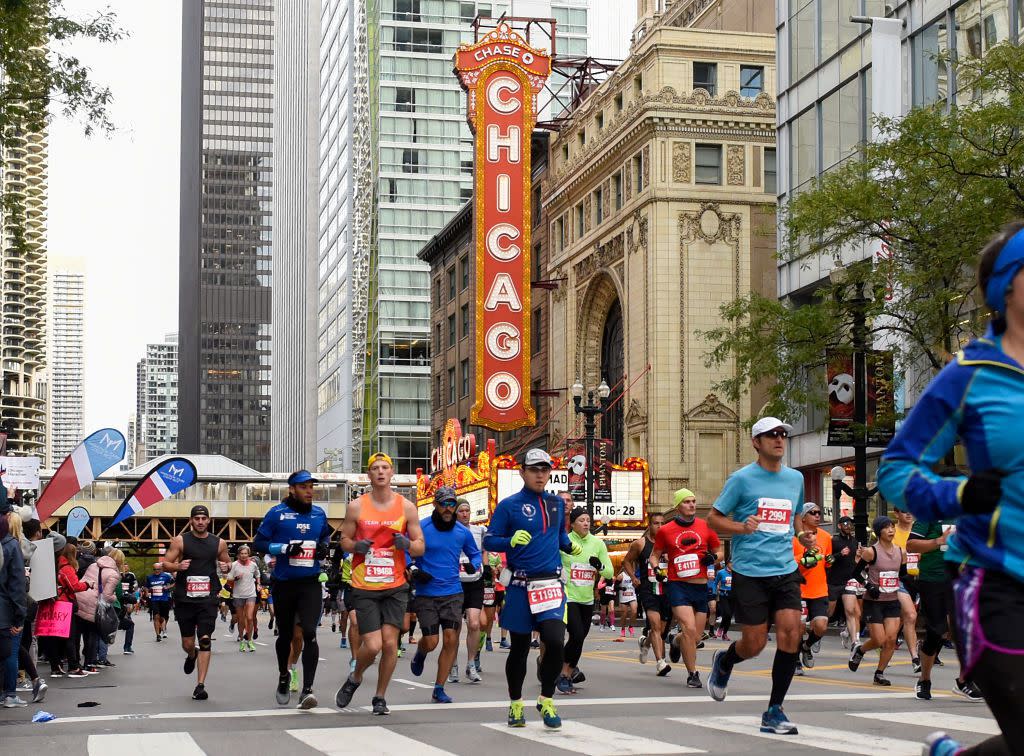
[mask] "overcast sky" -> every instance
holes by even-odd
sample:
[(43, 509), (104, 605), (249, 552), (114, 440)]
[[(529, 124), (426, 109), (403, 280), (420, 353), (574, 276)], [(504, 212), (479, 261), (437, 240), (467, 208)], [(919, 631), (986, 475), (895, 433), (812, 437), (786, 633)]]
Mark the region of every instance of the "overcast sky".
[(48, 248), (51, 255), (85, 257), (86, 275), (85, 355), (86, 363), (86, 434), (106, 425), (126, 431), (129, 415), (135, 408), (135, 363), (143, 356), (146, 343), (163, 341), (165, 333), (177, 331), (177, 292), (181, 0), (66, 0), (67, 13), (79, 18), (109, 7), (131, 36), (111, 45), (77, 44), (71, 51), (91, 68), (94, 80), (111, 87), (114, 99), (110, 112), (117, 129), (111, 137), (83, 135), (81, 125), (57, 118), (49, 131), (49, 177)]

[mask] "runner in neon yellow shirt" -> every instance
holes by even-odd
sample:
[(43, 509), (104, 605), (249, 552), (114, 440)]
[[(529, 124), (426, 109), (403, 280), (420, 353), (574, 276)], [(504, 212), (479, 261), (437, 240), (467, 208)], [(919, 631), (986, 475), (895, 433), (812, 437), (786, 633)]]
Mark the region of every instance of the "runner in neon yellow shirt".
[(566, 581), (567, 593), (566, 623), (568, 628), (568, 636), (564, 651), (563, 672), (556, 684), (561, 693), (576, 693), (573, 681), (585, 639), (591, 626), (593, 611), (595, 582), (602, 577), (608, 579), (613, 578), (614, 570), (604, 541), (590, 534), (590, 519), (585, 509), (577, 507), (570, 512), (570, 541), (581, 547), (583, 553), (573, 556), (562, 552), (563, 581)]

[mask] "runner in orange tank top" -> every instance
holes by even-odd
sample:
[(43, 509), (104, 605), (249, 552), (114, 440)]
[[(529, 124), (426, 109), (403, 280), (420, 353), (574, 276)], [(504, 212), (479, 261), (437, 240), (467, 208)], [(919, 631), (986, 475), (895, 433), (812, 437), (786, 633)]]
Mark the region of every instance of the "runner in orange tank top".
[(372, 491), (349, 504), (341, 530), (341, 548), (353, 554), (351, 581), (352, 608), (358, 620), (360, 640), (355, 667), (335, 696), (338, 708), (347, 708), (366, 671), (381, 654), (376, 693), (372, 700), (374, 715), (389, 714), (385, 699), (386, 690), (397, 663), (398, 643), (409, 597), (405, 576), (407, 556), (422, 556), (425, 546), (416, 506), (395, 492), (390, 486), (394, 471), (392, 459), (379, 451), (369, 457), (368, 472)]

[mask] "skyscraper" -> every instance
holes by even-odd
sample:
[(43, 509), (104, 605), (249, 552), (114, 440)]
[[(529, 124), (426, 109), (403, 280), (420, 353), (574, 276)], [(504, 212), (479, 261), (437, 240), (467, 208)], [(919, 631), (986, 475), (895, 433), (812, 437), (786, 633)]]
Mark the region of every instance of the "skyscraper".
[[(428, 467), (430, 439), (430, 310), (429, 267), (415, 255), (472, 195), (473, 142), (465, 118), (465, 96), (451, 70), (456, 46), (472, 40), (471, 22), (478, 14), (497, 17), (508, 9), (508, 3), (449, 0), (324, 0), (321, 13), (319, 246), (317, 332), (317, 463), (327, 469), (356, 470), (372, 448), (392, 454), (401, 473)], [(557, 43), (560, 53), (624, 59), (635, 20), (635, 4), (592, 0), (525, 0), (515, 3), (515, 15), (558, 19)]]
[(9, 134), (6, 147), (0, 146), (0, 194), (21, 204), (23, 210), (21, 227), (23, 239), (16, 239), (4, 209), (0, 209), (0, 335), (0, 378), (0, 433), (7, 432), (7, 453), (13, 455), (36, 455), (42, 458), (46, 455), (47, 394), (43, 375), (46, 359), (45, 333), (47, 252), (46, 247), (46, 206), (47, 146), (45, 133), (21, 130)]
[(145, 357), (137, 363), (137, 410), (134, 429), (136, 439), (128, 441), (135, 446), (135, 464), (142, 464), (165, 454), (178, 452), (178, 397), (179, 375), (177, 334), (166, 334), (164, 342), (147, 344)]
[(193, 0), (183, 4), (179, 325), (179, 395), (180, 451), (185, 452), (222, 454), (259, 470), (270, 468), (271, 252), (273, 18), (273, 0)]
[(274, 227), (273, 264), (275, 279), (273, 298), (273, 352), (271, 464), (274, 471), (291, 471), (315, 464), (316, 408), (317, 227), (319, 84), (320, 0), (276, 0), (274, 35), (275, 64), (274, 87), (274, 154), (276, 159), (273, 206)]
[(52, 468), (60, 464), (84, 437), (84, 317), (85, 277), (83, 261), (77, 258), (51, 259), (49, 280), (48, 341), (49, 409), (48, 419), (49, 427), (48, 441), (49, 446), (44, 466)]

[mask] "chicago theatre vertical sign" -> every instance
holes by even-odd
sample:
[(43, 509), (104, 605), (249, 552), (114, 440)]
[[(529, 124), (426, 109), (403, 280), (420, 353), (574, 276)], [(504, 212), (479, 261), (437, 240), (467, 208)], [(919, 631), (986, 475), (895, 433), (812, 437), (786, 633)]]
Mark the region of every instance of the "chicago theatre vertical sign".
[(458, 48), (454, 67), (467, 96), (468, 121), (475, 137), (476, 330), (477, 348), (475, 399), (469, 422), (501, 432), (535, 424), (536, 419), (530, 396), (530, 292), (531, 262), (530, 219), (531, 133), (536, 120), (536, 100), (551, 71), (551, 58), (543, 51), (532, 48), (504, 22), (475, 43)]

